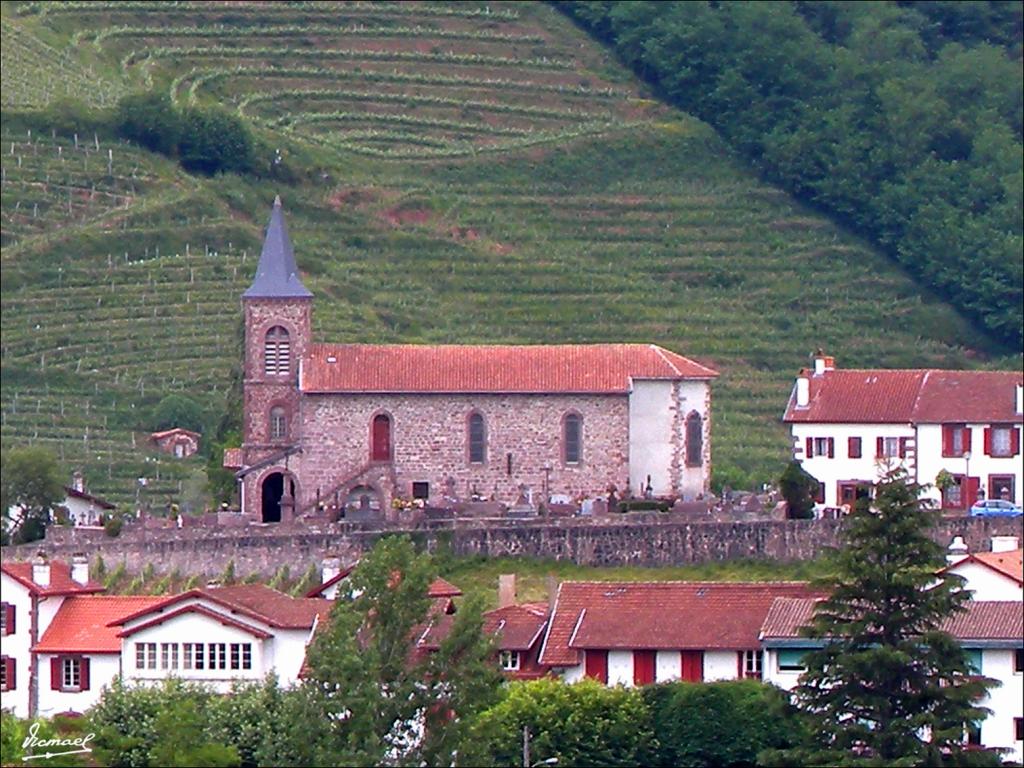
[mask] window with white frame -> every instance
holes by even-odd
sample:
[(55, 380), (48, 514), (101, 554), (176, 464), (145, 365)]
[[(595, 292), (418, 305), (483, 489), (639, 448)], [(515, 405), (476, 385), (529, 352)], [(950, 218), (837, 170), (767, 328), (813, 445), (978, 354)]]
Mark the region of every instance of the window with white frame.
[(804, 672), (807, 668), (804, 659), (807, 649), (778, 649), (777, 654), (778, 671), (783, 672)]
[(135, 643), (136, 669), (157, 669), (157, 643)]
[(14, 689), (14, 659), (6, 656), (0, 657), (0, 690), (6, 691)]
[(230, 646), (230, 668), (234, 670), (247, 670), (252, 668), (251, 649), (251, 644), (247, 643), (232, 643)]
[(0, 604), (0, 635), (5, 636), (14, 633), (14, 612), (15, 608), (13, 604), (4, 602)]
[(177, 643), (161, 643), (161, 669), (177, 669), (179, 666), (178, 662), (179, 658), (179, 647)]
[(183, 665), (183, 669), (203, 670), (205, 668), (204, 655), (205, 645), (202, 643), (184, 643), (182, 657)]
[(747, 650), (741, 652), (742, 660), (742, 677), (747, 678), (761, 679), (763, 672), (762, 652), (759, 650)]
[(991, 448), (990, 455), (994, 457), (1009, 457), (1013, 455), (1012, 442), (1012, 427), (1006, 426), (993, 426), (991, 429)]
[(520, 669), (520, 653), (517, 651), (505, 650), (500, 653), (500, 660), (501, 668), (506, 671), (515, 671)]
[(287, 420), (285, 408), (281, 406), (276, 406), (270, 409), (270, 438), (273, 440), (281, 440), (287, 437)]
[(208, 643), (208, 649), (209, 669), (228, 669), (227, 644), (223, 643)]
[(65, 690), (77, 690), (81, 688), (81, 659), (77, 657), (64, 657), (61, 661), (61, 688)]

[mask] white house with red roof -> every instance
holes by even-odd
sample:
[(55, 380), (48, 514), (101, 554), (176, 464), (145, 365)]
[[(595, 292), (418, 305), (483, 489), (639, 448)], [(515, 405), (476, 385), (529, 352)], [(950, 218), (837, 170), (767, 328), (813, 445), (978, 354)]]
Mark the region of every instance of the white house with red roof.
[(784, 422), (791, 427), (794, 458), (821, 483), (820, 503), (830, 508), (854, 503), (862, 486), (876, 482), (888, 469), (902, 465), (918, 483), (935, 485), (941, 470), (949, 474), (953, 483), (942, 492), (935, 486), (926, 495), (947, 509), (967, 510), (979, 497), (1002, 498), (1020, 505), (1022, 498), (1021, 426), (1024, 420), (1024, 375), (1018, 372), (927, 370), (836, 369), (833, 358), (818, 352), (813, 368), (800, 371), (785, 411)]
[[(1010, 760), (1021, 761), (1024, 735), (1024, 614), (1019, 601), (993, 601), (971, 600), (966, 605), (966, 610), (946, 620), (941, 627), (955, 637), (968, 652), (973, 667), (982, 675), (998, 680), (1000, 685), (992, 689), (980, 704), (992, 711), (977, 730), (969, 729), (975, 742), (982, 746), (1006, 749)], [(787, 690), (794, 689), (806, 668), (804, 657), (809, 651), (821, 647), (824, 641), (802, 637), (800, 631), (812, 618), (816, 602), (814, 598), (779, 597), (773, 602), (759, 633), (764, 650), (764, 680)]]
[(563, 582), (559, 586), (538, 661), (570, 683), (588, 676), (610, 685), (632, 686), (673, 680), (706, 681), (761, 677), (762, 661), (759, 632), (772, 602), (779, 596), (805, 597), (817, 594), (804, 583), (635, 582)]
[(66, 496), (61, 505), (66, 509), (70, 521), (75, 525), (98, 525), (104, 514), (116, 509), (116, 505), (89, 492), (86, 487), (84, 477), (80, 471), (73, 474), (71, 486), (65, 486)]
[(524, 495), (535, 504), (553, 495), (600, 496), (612, 485), (692, 498), (708, 490), (711, 463), (710, 382), (719, 374), (713, 369), (653, 344), (618, 344), (527, 346), (382, 345), (313, 343), (311, 331), (312, 293), (302, 284), (279, 198), (273, 207), (254, 281), (243, 295), (245, 331), (243, 446), (224, 457), (241, 482), (242, 509), (269, 523), (297, 517), (326, 505), (344, 511), (350, 517), (387, 515), (396, 497), (436, 504), (482, 497), (513, 503)]
[(178, 458), (185, 458), (193, 455), (198, 452), (201, 435), (196, 432), (179, 427), (155, 432), (150, 434), (150, 441), (156, 445), (161, 451), (172, 454)]
[(173, 677), (204, 683), (221, 692), (227, 692), (235, 680), (260, 680), (273, 671), (282, 686), (293, 685), (298, 679), (308, 645), (318, 622), (327, 618), (331, 601), (311, 598), (293, 598), (263, 585), (244, 585), (198, 588), (158, 601), (110, 621), (120, 642), (122, 675), (127, 682), (151, 682)]
[(965, 579), (965, 588), (971, 591), (974, 600), (1024, 601), (1024, 550), (1018, 546), (1019, 540), (1016, 536), (993, 536), (992, 541), (992, 552), (968, 553), (961, 539), (950, 546), (950, 554), (946, 557), (950, 564), (938, 574), (953, 574)]
[(20, 718), (38, 712), (41, 688), (50, 680), (43, 681), (44, 672), (32, 650), (50, 627), (66, 599), (103, 591), (103, 586), (89, 579), (87, 560), (82, 556), (75, 556), (71, 564), (48, 560), (40, 554), (31, 562), (0, 564), (0, 684), (0, 708), (12, 710)]

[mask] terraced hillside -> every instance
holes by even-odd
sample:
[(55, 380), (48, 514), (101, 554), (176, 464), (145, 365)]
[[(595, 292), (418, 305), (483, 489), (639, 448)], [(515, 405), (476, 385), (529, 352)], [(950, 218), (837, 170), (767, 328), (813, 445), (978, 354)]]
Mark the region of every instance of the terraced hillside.
[[(261, 228), (275, 192), (283, 196), (300, 265), (318, 299), (313, 320), (320, 338), (333, 340), (462, 342), (651, 341), (719, 367), (713, 426), (716, 480), (737, 486), (777, 476), (788, 447), (778, 420), (795, 371), (816, 346), (826, 346), (842, 365), (972, 365), (992, 354), (985, 341), (948, 307), (923, 293), (878, 253), (744, 170), (706, 125), (654, 103), (596, 46), (546, 5), (511, 3), (64, 3), (5, 5), (5, 18), (49, 45), (60, 61), (81, 61), (118, 86), (167, 88), (179, 104), (218, 102), (239, 110), (271, 145), (305, 165), (310, 181), (278, 186), (247, 177), (194, 178), (141, 149), (90, 138), (3, 132), (3, 443), (47, 442), (72, 466), (83, 465), (94, 488), (123, 501), (133, 497), (136, 477), (151, 477), (155, 458), (131, 442), (146, 410), (169, 391), (187, 391), (220, 409), (238, 356), (239, 294), (250, 277)], [(173, 495), (199, 464), (162, 461), (160, 493)]]

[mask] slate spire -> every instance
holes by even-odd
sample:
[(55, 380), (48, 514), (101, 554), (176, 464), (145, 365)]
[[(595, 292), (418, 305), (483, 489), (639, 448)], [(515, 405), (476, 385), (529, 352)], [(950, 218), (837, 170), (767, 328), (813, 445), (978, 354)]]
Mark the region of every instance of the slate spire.
[(267, 225), (261, 254), (253, 284), (243, 293), (243, 298), (311, 298), (312, 294), (301, 282), (283, 213), (280, 197), (276, 196), (268, 225)]

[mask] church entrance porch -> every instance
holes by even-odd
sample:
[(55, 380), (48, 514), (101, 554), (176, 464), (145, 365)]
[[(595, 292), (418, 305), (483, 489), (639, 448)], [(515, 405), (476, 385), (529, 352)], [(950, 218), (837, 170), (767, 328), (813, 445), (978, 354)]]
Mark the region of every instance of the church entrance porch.
[(295, 501), (295, 486), (294, 479), (279, 472), (275, 472), (268, 475), (263, 481), (261, 491), (262, 502), (261, 521), (265, 523), (271, 523), (282, 522), (282, 509), (287, 509), (287, 515), (290, 519)]

